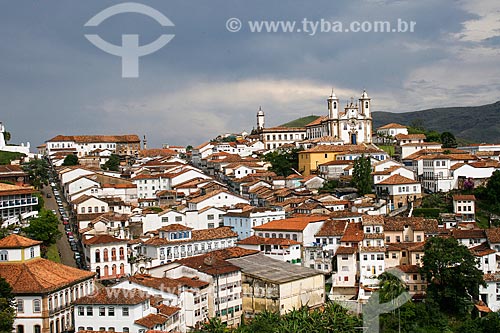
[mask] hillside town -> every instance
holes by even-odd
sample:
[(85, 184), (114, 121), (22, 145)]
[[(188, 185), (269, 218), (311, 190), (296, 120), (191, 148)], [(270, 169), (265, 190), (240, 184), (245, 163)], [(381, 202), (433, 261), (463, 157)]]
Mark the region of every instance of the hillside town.
[[(357, 315), (382, 286), (384, 273), (396, 269), (413, 303), (425, 302), (436, 279), (429, 279), (426, 257), (436, 240), (453, 241), (471, 257), (481, 280), (477, 290), (468, 290), (471, 309), (480, 317), (500, 309), (500, 218), (494, 209), (488, 211), (487, 190), (500, 184), (500, 143), (459, 145), (442, 135), (440, 142), (429, 141), (424, 130), (417, 134), (413, 126), (390, 123), (373, 129), (372, 100), (366, 91), (344, 103), (331, 91), (324, 114), (302, 126), (267, 126), (263, 108), (257, 108), (254, 129), (241, 133), (221, 133), (217, 138), (188, 147), (169, 145), (151, 149), (144, 135), (122, 133), (101, 135), (61, 134), (48, 139), (31, 154), (30, 145), (8, 146), (5, 139), (6, 127), (1, 124), (0, 150), (21, 156), (0, 167), (0, 212), (2, 232), (0, 242), (0, 276), (12, 288), (14, 315), (14, 333), (109, 332), (149, 333), (198, 331), (215, 318), (225, 327), (235, 328), (268, 311), (284, 315), (299, 308), (324, 309), (328, 302), (338, 303)], [(51, 220), (61, 235), (45, 237)]]

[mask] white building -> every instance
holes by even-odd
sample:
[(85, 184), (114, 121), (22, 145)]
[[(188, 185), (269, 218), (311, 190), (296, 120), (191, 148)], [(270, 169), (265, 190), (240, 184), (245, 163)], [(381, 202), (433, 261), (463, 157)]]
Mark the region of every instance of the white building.
[(5, 228), (5, 227), (19, 223), (19, 217), (27, 213), (31, 213), (38, 204), (38, 197), (34, 195), (36, 192), (32, 186), (20, 186), (0, 183), (0, 220), (2, 221), (1, 226)]
[(140, 140), (138, 136), (134, 134), (130, 135), (91, 135), (71, 136), (59, 135), (46, 141), (48, 155), (50, 156), (58, 152), (63, 151), (74, 153), (79, 157), (90, 155), (94, 151), (98, 149), (108, 149), (119, 155), (137, 155), (141, 149), (140, 144)]
[(475, 222), (475, 203), (476, 199), (474, 195), (455, 195), (452, 197), (453, 201), (453, 211), (456, 216), (458, 216), (461, 221), (466, 222), (470, 221)]
[[(128, 279), (117, 284), (112, 288), (120, 288), (132, 290), (137, 289), (141, 290), (156, 298), (161, 298), (161, 308), (165, 306), (170, 307), (178, 308), (178, 316), (177, 331), (186, 332), (191, 327), (195, 327), (208, 319), (208, 304), (209, 282), (183, 275), (176, 278), (172, 278), (164, 276), (158, 277), (141, 274), (136, 274)], [(139, 323), (149, 329), (154, 329), (147, 326), (147, 321), (139, 319), (135, 323)], [(161, 329), (166, 331), (168, 329)]]
[(30, 153), (30, 144), (28, 141), (26, 144), (22, 143), (19, 145), (7, 145), (5, 140), (4, 133), (6, 132), (5, 127), (1, 121), (0, 123), (0, 151), (13, 152), (25, 154), (29, 156), (33, 156), (34, 155)]
[(500, 310), (500, 273), (499, 272), (491, 274), (485, 274), (484, 277), (487, 287), (479, 286), (479, 292), (481, 300), (487, 304), (487, 305), (492, 311), (497, 312)]
[(188, 210), (200, 210), (206, 207), (233, 207), (237, 204), (249, 204), (248, 200), (232, 193), (225, 189), (219, 189), (197, 197), (193, 198), (188, 201)]
[(259, 226), (254, 227), (254, 234), (260, 237), (269, 238), (282, 238), (291, 239), (300, 243), (304, 246), (312, 245), (315, 241), (315, 235), (322, 226), (324, 221), (328, 219), (328, 215), (313, 215), (311, 216), (301, 215), (295, 217), (271, 221)]
[[(239, 325), (242, 312), (242, 277), (240, 268), (223, 259), (226, 255), (225, 249), (211, 253), (185, 258), (165, 265), (154, 267), (149, 270), (150, 274), (154, 276), (161, 277), (177, 278), (184, 276), (192, 279), (197, 278), (200, 280), (209, 282), (208, 299), (208, 317), (219, 317), (221, 321), (231, 327)], [(235, 249), (243, 250), (238, 248), (227, 248), (226, 252)]]
[(146, 240), (142, 245), (141, 254), (151, 259), (151, 266), (158, 266), (177, 259), (189, 257), (219, 249), (222, 249), (234, 246), (237, 239), (237, 234), (227, 227), (221, 227), (212, 229), (194, 230), (188, 227), (178, 224), (171, 224), (159, 229), (159, 235)]
[(97, 235), (90, 238), (84, 239), (82, 242), (84, 247), (85, 261), (89, 266), (91, 271), (97, 273), (97, 279), (110, 279), (119, 278), (131, 273), (131, 269), (128, 261), (127, 246), (127, 240), (119, 239), (109, 235)]
[(271, 258), (299, 265), (302, 263), (302, 252), (301, 245), (299, 242), (284, 238), (265, 238), (257, 236), (251, 236), (237, 242), (237, 245), (242, 248), (246, 249), (259, 251)]
[(394, 138), (396, 135), (401, 134), (406, 135), (408, 134), (408, 130), (406, 126), (395, 123), (390, 123), (385, 125), (378, 128), (376, 134)]
[(279, 127), (264, 128), (261, 133), (261, 139), (264, 143), (267, 150), (273, 150), (282, 146), (286, 144), (289, 145), (295, 145), (295, 143), (304, 140), (306, 137), (306, 129), (303, 127)]
[(76, 299), (93, 293), (94, 287), (93, 277), (94, 273), (77, 269), (47, 260), (40, 257), (40, 242), (13, 234), (0, 240), (0, 274), (10, 285), (15, 298), (16, 306), (16, 314), (14, 325), (16, 332), (23, 333), (52, 333), (74, 330), (73, 313), (73, 303)]
[(244, 239), (254, 235), (253, 228), (274, 220), (280, 220), (285, 218), (285, 210), (273, 210), (265, 208), (253, 208), (242, 212), (235, 212), (231, 211), (226, 213), (223, 218), (224, 226), (228, 226), (232, 228), (232, 230), (238, 234), (238, 239)]

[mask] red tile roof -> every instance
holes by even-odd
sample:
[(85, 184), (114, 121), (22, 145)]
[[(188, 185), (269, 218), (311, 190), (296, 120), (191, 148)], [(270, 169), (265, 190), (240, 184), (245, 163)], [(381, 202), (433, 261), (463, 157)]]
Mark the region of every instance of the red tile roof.
[(327, 236), (342, 236), (347, 226), (348, 222), (347, 220), (326, 220), (320, 229), (315, 235), (316, 237)]
[(51, 292), (92, 278), (96, 273), (81, 270), (40, 258), (34, 258), (21, 263), (17, 262), (0, 262), (0, 276), (6, 279), (13, 289), (14, 294), (39, 294)]
[(395, 174), (380, 182), (376, 185), (390, 185), (409, 184), (418, 184), (418, 181), (410, 179), (406, 177), (402, 176), (398, 174)]
[(41, 244), (43, 243), (40, 241), (33, 240), (16, 234), (12, 234), (2, 239), (0, 239), (0, 249), (26, 248), (29, 247)]
[(395, 123), (390, 123), (385, 125), (384, 125), (378, 128), (378, 129), (382, 129), (399, 128), (407, 128), (406, 126)]
[(119, 143), (140, 143), (140, 140), (138, 136), (134, 134), (130, 135), (83, 135), (69, 136), (59, 135), (47, 141), (48, 142), (58, 142), (73, 141), (77, 143), (104, 143), (108, 142)]
[(165, 232), (174, 231), (188, 231), (194, 229), (180, 224), (170, 224), (165, 226), (164, 226), (157, 230), (162, 231), (167, 231)]
[(493, 243), (500, 243), (500, 228), (490, 228), (485, 230), (487, 238), (490, 244)]
[(121, 239), (117, 238), (110, 235), (97, 235), (91, 238), (85, 239), (84, 238), (83, 243), (86, 245), (107, 244), (110, 243), (127, 243), (128, 241), (129, 240)]
[(475, 229), (469, 230), (456, 229), (452, 230), (452, 236), (457, 239), (479, 239), (486, 238), (486, 234), (484, 229)]
[(211, 229), (191, 230), (191, 238), (185, 239), (178, 239), (170, 240), (165, 238), (161, 238), (157, 236), (149, 239), (143, 243), (146, 245), (158, 246), (179, 243), (183, 243), (201, 240), (223, 239), (226, 238), (236, 238), (237, 234), (228, 227), (219, 227)]
[(453, 200), (456, 201), (462, 200), (469, 201), (475, 201), (476, 199), (474, 195), (453, 195)]
[(95, 305), (93, 304), (102, 305), (133, 305), (141, 303), (147, 301), (150, 297), (147, 292), (138, 289), (134, 289), (110, 288), (100, 288), (95, 292), (91, 295), (78, 298), (75, 302), (75, 304), (84, 305)]
[(337, 255), (342, 254), (353, 254), (357, 252), (357, 248), (355, 247), (351, 247), (339, 246), (335, 254)]
[(146, 316), (141, 318), (134, 321), (134, 324), (145, 327), (151, 329), (155, 327), (157, 325), (161, 325), (165, 324), (168, 319), (167, 317), (160, 314), (149, 314)]
[(344, 234), (341, 239), (341, 242), (360, 242), (364, 239), (364, 235), (361, 223), (349, 223)]
[(285, 219), (271, 221), (259, 226), (252, 228), (257, 231), (271, 230), (284, 231), (302, 231), (311, 223), (324, 221), (328, 219), (328, 216), (324, 215), (302, 215), (294, 217)]
[(283, 246), (296, 245), (301, 244), (298, 242), (290, 239), (282, 238), (267, 238), (261, 237), (254, 235), (237, 242), (238, 245), (278, 245)]

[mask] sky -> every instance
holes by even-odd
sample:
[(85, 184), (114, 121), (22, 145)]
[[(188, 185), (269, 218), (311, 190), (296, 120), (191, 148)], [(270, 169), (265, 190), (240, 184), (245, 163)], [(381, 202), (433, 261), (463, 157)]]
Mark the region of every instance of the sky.
[[(85, 26), (86, 22), (103, 10), (124, 1), (64, 0), (0, 0), (0, 119), (12, 135), (11, 143), (30, 142), (33, 148), (56, 135), (109, 134), (136, 134), (147, 137), (149, 148), (164, 145), (197, 145), (222, 133), (249, 131), (255, 126), (257, 109), (261, 106), (266, 115), (266, 126), (275, 126), (303, 116), (327, 114), (326, 100), (332, 89), (343, 104), (352, 97), (358, 98), (365, 88), (372, 100), (372, 110), (402, 112), (449, 106), (484, 105), (500, 100), (500, 2), (496, 0), (455, 1), (451, 0), (340, 0), (336, 1), (218, 0), (136, 1), (158, 11), (172, 22), (174, 26), (162, 26), (152, 18), (140, 13), (122, 13), (109, 17), (96, 26)], [(156, 52), (140, 57), (138, 78), (122, 78), (122, 58), (99, 49), (85, 38), (85, 34), (96, 34), (109, 43), (121, 46), (123, 34), (139, 34), (139, 45), (149, 44), (163, 34), (175, 35), (172, 40)], [(251, 23), (265, 21), (296, 23), (293, 32), (252, 31)], [(392, 29), (399, 21), (414, 24), (413, 31), (379, 32), (369, 31), (376, 21), (390, 22)], [(363, 23), (368, 31), (346, 32), (353, 22)], [(240, 31), (228, 31), (235, 28), (234, 19), (241, 21)], [(315, 34), (310, 24), (318, 24)], [(335, 24), (337, 31), (328, 31)]]

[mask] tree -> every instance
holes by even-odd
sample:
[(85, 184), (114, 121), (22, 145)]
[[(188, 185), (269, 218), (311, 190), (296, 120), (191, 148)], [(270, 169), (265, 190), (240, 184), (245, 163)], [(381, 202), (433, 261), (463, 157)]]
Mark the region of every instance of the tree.
[(424, 249), (423, 266), (422, 271), (429, 283), (427, 291), (427, 298), (431, 299), (439, 305), (442, 311), (462, 315), (468, 312), (468, 308), (472, 306), (472, 301), (479, 299), (479, 285), (486, 286), (483, 279), (483, 274), (477, 267), (477, 261), (473, 254), (463, 245), (459, 244), (455, 238), (448, 238), (432, 237), (426, 243)]
[(5, 131), (4, 134), (4, 139), (7, 144), (8, 140), (9, 142), (11, 138), (11, 136), (10, 132)]
[(455, 148), (458, 146), (456, 140), (455, 136), (450, 132), (444, 132), (440, 134), (440, 139), (443, 148)]
[(188, 145), (186, 148), (186, 151), (189, 152), (193, 150), (193, 146), (192, 145)]
[(120, 161), (120, 160), (119, 156), (115, 154), (111, 154), (109, 158), (104, 164), (102, 167), (105, 170), (115, 171), (119, 171)]
[(337, 180), (327, 180), (329, 181), (325, 181), (322, 186), (319, 190), (319, 192), (325, 192), (330, 193), (334, 192), (337, 187), (339, 187), (339, 181)]
[(371, 167), (370, 156), (366, 157), (363, 155), (354, 162), (352, 183), (358, 189), (358, 194), (363, 195), (367, 194), (372, 192), (372, 184)]
[(32, 219), (29, 226), (23, 229), (29, 237), (36, 240), (42, 241), (45, 246), (49, 246), (57, 241), (62, 235), (58, 228), (59, 221), (56, 215), (52, 211), (46, 210), (42, 210), (37, 218)]
[(487, 185), (484, 187), (475, 188), (477, 189), (473, 192), (484, 202), (485, 206), (489, 210), (495, 213), (500, 213), (500, 170), (496, 170), (492, 175), (488, 181)]
[(77, 155), (71, 154), (69, 155), (67, 155), (64, 160), (62, 165), (65, 166), (72, 166), (77, 165), (79, 164)]
[(12, 292), (12, 288), (8, 282), (4, 278), (0, 276), (0, 332), (12, 332), (15, 317), (14, 302), (14, 296)]
[(44, 185), (48, 185), (49, 177), (49, 165), (45, 159), (34, 159), (27, 163), (22, 166), (23, 169), (28, 175), (30, 183), (37, 189), (41, 189)]
[(295, 148), (290, 150), (283, 150), (279, 149), (264, 155), (264, 159), (272, 164), (270, 171), (275, 172), (278, 176), (282, 176), (286, 177), (294, 172), (293, 170), (298, 170), (298, 153), (299, 149)]

